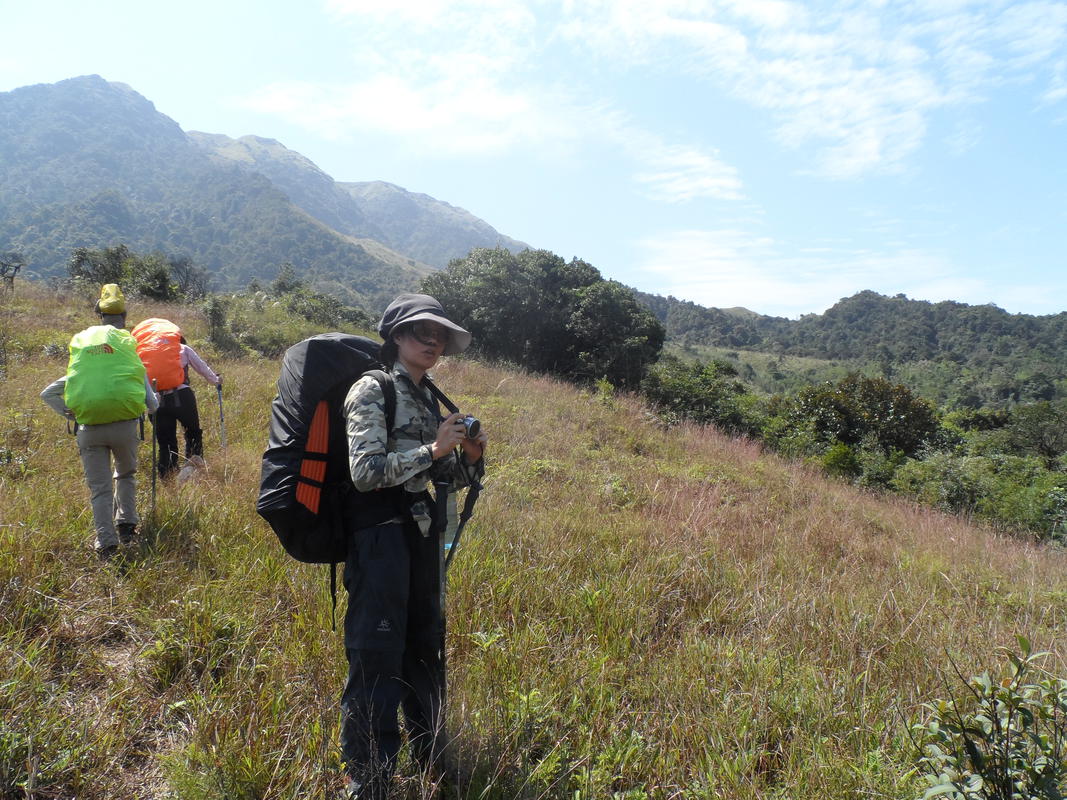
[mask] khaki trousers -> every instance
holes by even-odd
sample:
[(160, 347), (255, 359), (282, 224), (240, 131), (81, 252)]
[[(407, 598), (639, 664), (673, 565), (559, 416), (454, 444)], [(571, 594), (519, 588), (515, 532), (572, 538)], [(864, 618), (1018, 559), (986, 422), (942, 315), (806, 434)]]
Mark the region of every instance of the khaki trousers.
[(139, 524), (139, 519), (136, 508), (136, 484), (137, 450), (139, 442), (139, 427), (137, 419), (78, 427), (77, 439), (86, 480), (89, 489), (98, 549), (119, 544), (115, 524)]

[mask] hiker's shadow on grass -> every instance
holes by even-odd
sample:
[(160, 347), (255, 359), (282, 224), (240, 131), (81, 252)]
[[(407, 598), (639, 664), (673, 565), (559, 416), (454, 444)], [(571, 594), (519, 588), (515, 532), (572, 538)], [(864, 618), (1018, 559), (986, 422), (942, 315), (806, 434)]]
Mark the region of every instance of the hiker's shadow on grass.
[(155, 513), (146, 517), (142, 524), (138, 546), (132, 551), (139, 561), (162, 558), (174, 559), (193, 565), (199, 561), (203, 547), (204, 514), (200, 504), (180, 504), (172, 507), (157, 509)]
[(416, 770), (410, 764), (405, 776), (394, 785), (389, 797), (398, 800), (551, 800), (573, 797), (570, 771), (564, 770), (553, 779), (536, 778), (529, 767), (525, 768), (516, 761), (514, 752), (509, 752), (506, 748), (491, 749), (460, 755), (458, 773), (444, 778)]

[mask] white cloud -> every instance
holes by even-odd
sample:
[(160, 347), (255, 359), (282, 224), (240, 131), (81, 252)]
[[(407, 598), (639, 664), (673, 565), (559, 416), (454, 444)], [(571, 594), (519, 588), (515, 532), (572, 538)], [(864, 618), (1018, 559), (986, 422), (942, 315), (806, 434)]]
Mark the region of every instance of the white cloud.
[[(903, 293), (912, 298), (936, 301), (950, 299), (977, 304), (987, 303), (994, 294), (1004, 295), (985, 280), (967, 277), (941, 254), (905, 247), (880, 253), (848, 247), (845, 243), (814, 247), (788, 245), (743, 229), (677, 231), (638, 242), (643, 258), (638, 268), (646, 291), (688, 299), (706, 306), (726, 308), (740, 306), (765, 314), (790, 317), (822, 312), (840, 299), (868, 289), (889, 295)], [(1026, 299), (1031, 307), (1038, 290), (1034, 287), (1019, 287), (1014, 295), (1003, 300)]]
[(951, 132), (947, 135), (945, 140), (950, 152), (958, 156), (968, 153), (978, 145), (981, 138), (981, 128), (974, 120), (962, 119), (956, 122)]
[[(344, 140), (361, 133), (384, 134), (417, 155), (498, 155), (519, 150), (551, 158), (578, 157), (580, 149), (603, 150), (606, 145), (630, 162), (637, 186), (654, 201), (676, 203), (702, 198), (735, 200), (742, 196), (739, 173), (709, 147), (670, 143), (634, 124), (608, 100), (589, 93), (573, 73), (544, 72), (544, 50), (552, 46), (559, 19), (536, 21), (528, 4), (506, 0), (405, 0), (394, 6), (356, 0), (328, 0), (327, 11), (343, 24), (350, 23), (362, 46), (354, 56), (359, 66), (359, 79), (346, 83), (286, 82), (263, 87), (240, 102), (246, 108), (280, 116), (329, 138)], [(643, 15), (633, 23), (639, 27), (648, 21)]]
[(1028, 70), (1062, 54), (1067, 44), (1067, 5), (1056, 2), (1033, 2), (1009, 6), (1000, 17), (996, 29), (996, 38), (1003, 43), (1012, 56), (1010, 64), (1013, 68)]
[(535, 18), (529, 4), (518, 0), (392, 0), (386, 4), (378, 0), (325, 0), (326, 11), (339, 20), (351, 19), (361, 24), (371, 21), (375, 24), (413, 32), (435, 29), (448, 31), (453, 36), (483, 35), (487, 31), (495, 30), (507, 35), (530, 28)]
[[(484, 56), (488, 69), (498, 72), (509, 69), (528, 58), (530, 49), (538, 44), (534, 35), (537, 19), (530, 4), (516, 0), (392, 0), (388, 3), (372, 0), (326, 0), (326, 9), (338, 22), (349, 25), (358, 35), (360, 50), (370, 46), (382, 49), (388, 57), (400, 48), (418, 63), (435, 57), (446, 58), (475, 53)], [(393, 60), (393, 67), (403, 67), (403, 62)]]
[(296, 82), (276, 84), (264, 88), (245, 99), (241, 104), (255, 111), (280, 115), (330, 138), (344, 140), (356, 133), (384, 134), (403, 138), (409, 148), (424, 154), (462, 155), (491, 154), (507, 151), (522, 142), (546, 139), (558, 142), (573, 139), (575, 133), (565, 122), (554, 117), (550, 110), (551, 99), (515, 91), (510, 92), (483, 76), (461, 69), (451, 74), (443, 74), (428, 84), (399, 75), (379, 74), (357, 83), (331, 86)]
[(804, 25), (808, 15), (806, 9), (795, 3), (778, 0), (727, 0), (726, 4), (736, 16), (748, 19), (762, 28), (775, 29), (783, 29), (792, 25)]
[(456, 0), (394, 0), (387, 4), (371, 0), (326, 0), (325, 6), (328, 11), (340, 17), (351, 16), (401, 19), (406, 23), (423, 21), (435, 18), (457, 7), (469, 7), (477, 4), (468, 0), (464, 2), (456, 2)]
[[(784, 0), (446, 0), (324, 0), (327, 13), (352, 32), (357, 78), (330, 86), (290, 85), (265, 87), (248, 102), (253, 107), (282, 114), (340, 137), (347, 130), (398, 133), (410, 147), (433, 129), (440, 153), (498, 153), (520, 146), (553, 153), (591, 139), (602, 127), (590, 114), (607, 108), (630, 114), (624, 95), (597, 95), (613, 80), (625, 80), (631, 68), (686, 76), (768, 113), (775, 137), (785, 148), (808, 153), (808, 171), (839, 179), (902, 169), (927, 137), (933, 116), (950, 105), (979, 103), (992, 90), (1008, 83), (1034, 83), (1035, 96), (1049, 104), (1067, 97), (1062, 54), (1067, 48), (1067, 1), (1047, 0), (1029, 2), (944, 0), (903, 3), (832, 1), (817, 6)], [(674, 202), (701, 197), (729, 198), (740, 194), (739, 177), (708, 144), (697, 146), (673, 140), (637, 169), (637, 182), (656, 199)]]
[(1067, 99), (1067, 57), (1058, 61), (1049, 82), (1048, 87), (1041, 98), (1042, 104), (1047, 105), (1053, 105)]
[(672, 148), (658, 156), (650, 170), (636, 175), (636, 180), (647, 187), (652, 198), (671, 203), (683, 202), (699, 198), (709, 198), (730, 200), (741, 199), (741, 182), (735, 169), (708, 155), (692, 149), (682, 148)]
[(788, 147), (799, 148), (813, 144), (821, 148), (817, 167), (823, 172), (844, 178), (874, 169), (894, 169), (920, 142), (925, 132), (924, 111), (941, 103), (941, 93), (935, 82), (918, 67), (926, 56), (913, 43), (879, 35), (880, 21), (864, 13), (837, 14), (835, 27), (813, 20), (806, 10), (794, 4), (774, 3), (774, 13), (736, 3), (733, 14), (698, 4), (670, 3), (649, 4), (619, 0), (606, 9), (594, 3), (576, 4), (576, 16), (566, 31), (575, 43), (591, 43), (614, 58), (687, 73), (726, 89), (750, 104), (776, 114), (778, 138)]
[[(574, 1), (566, 32), (575, 41), (597, 47), (604, 57), (670, 70), (681, 69), (721, 87), (754, 106), (773, 112), (779, 141), (791, 149), (815, 147), (814, 171), (841, 178), (900, 168), (925, 139), (932, 113), (951, 104), (980, 102), (987, 90), (1009, 83), (1025, 83), (1055, 66), (1049, 63), (1067, 48), (1067, 4), (1060, 2), (925, 2), (908, 5), (881, 3), (824, 3), (816, 13), (801, 4), (785, 2), (752, 3), (734, 0), (719, 5), (673, 0), (649, 4), (642, 0)], [(1046, 98), (1059, 99), (1060, 83), (1054, 82), (1045, 93)]]

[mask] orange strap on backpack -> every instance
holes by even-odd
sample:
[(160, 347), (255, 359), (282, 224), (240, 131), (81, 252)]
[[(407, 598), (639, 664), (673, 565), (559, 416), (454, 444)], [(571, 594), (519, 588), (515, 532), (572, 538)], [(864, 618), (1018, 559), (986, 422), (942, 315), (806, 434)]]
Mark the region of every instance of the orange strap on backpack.
[(310, 427), (304, 457), (301, 462), (300, 471), (296, 491), (296, 500), (313, 513), (318, 513), (326, 471), (326, 456), (328, 452), (329, 434), (329, 408), (326, 400), (321, 400), (317, 406)]

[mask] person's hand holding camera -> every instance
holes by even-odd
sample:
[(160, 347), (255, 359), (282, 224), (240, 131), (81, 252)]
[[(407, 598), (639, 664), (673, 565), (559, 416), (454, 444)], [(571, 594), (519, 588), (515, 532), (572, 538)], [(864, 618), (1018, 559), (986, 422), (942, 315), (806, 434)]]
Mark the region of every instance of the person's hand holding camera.
[(462, 421), (463, 415), (458, 412), (451, 414), (442, 421), (438, 428), (435, 440), (432, 445), (432, 453), (434, 460), (440, 459), (449, 453), (466, 438), (466, 429)]
[(477, 428), (473, 430), (469, 423), (466, 426), (466, 436), (460, 443), (467, 463), (472, 464), (481, 459), (488, 441), (488, 435), (476, 419)]
[(451, 414), (443, 420), (437, 431), (436, 438), (432, 445), (432, 454), (435, 461), (449, 453), (457, 446), (461, 446), (468, 462), (472, 463), (481, 458), (488, 439), (487, 434), (481, 428), (479, 421), (471, 416), (457, 412)]

